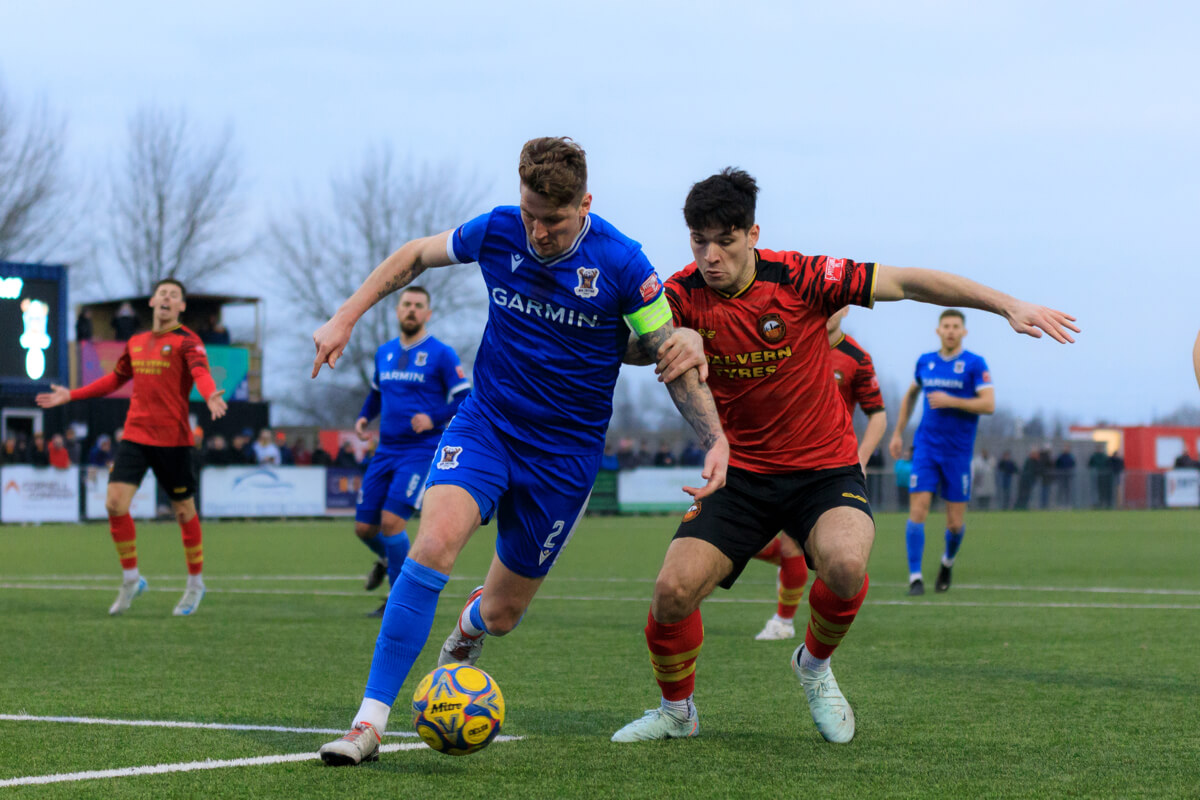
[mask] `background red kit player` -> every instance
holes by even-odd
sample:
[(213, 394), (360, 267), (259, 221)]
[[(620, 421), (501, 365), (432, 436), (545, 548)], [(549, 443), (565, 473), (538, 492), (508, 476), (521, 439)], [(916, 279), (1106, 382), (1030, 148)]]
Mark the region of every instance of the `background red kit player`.
[(122, 586), (108, 613), (116, 616), (129, 608), (133, 599), (145, 591), (147, 583), (137, 568), (135, 524), (128, 511), (134, 495), (149, 468), (165, 491), (181, 528), (188, 573), (186, 590), (172, 613), (180, 617), (194, 613), (205, 593), (202, 577), (202, 533), (194, 500), (197, 482), (192, 460), (193, 435), (188, 416), (188, 398), (194, 384), (205, 399), (214, 420), (224, 415), (227, 407), (210, 374), (205, 350), (199, 336), (179, 322), (186, 305), (186, 290), (181, 282), (167, 277), (156, 284), (149, 303), (153, 313), (153, 329), (132, 336), (112, 373), (76, 390), (52, 384), (50, 392), (36, 395), (37, 404), (45, 409), (76, 400), (107, 395), (132, 379), (133, 391), (121, 439), (109, 478), (106, 501), (111, 534), (123, 569)]

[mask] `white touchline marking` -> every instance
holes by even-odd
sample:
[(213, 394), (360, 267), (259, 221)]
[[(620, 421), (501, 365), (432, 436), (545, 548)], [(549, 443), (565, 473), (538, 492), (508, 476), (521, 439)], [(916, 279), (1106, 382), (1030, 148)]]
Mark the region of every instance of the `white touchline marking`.
[[(290, 733), (345, 734), (346, 728), (309, 728), (263, 725), (220, 723), (206, 723), (186, 721), (160, 720), (129, 720), (67, 716), (39, 716), (24, 714), (0, 714), (0, 721), (17, 721), (84, 724), (119, 726), (177, 728), (244, 731), (264, 731)], [(386, 732), (385, 736), (416, 737), (416, 732)]]
[[(1132, 594), (1175, 596), (1200, 596), (1200, 589), (1171, 589), (1124, 587), (1071, 586), (1028, 586), (1004, 584), (956, 583), (954, 588), (986, 591), (1066, 593)], [(86, 581), (103, 581), (115, 586), (118, 578), (112, 574), (90, 575), (0, 575), (0, 588), (75, 588), (64, 586), (27, 586), (24, 584), (51, 581), (67, 582)], [(264, 581), (361, 582), (362, 575), (205, 575), (207, 583)], [(555, 576), (552, 583), (625, 584), (649, 585), (654, 583), (654, 577), (642, 578)], [(181, 579), (179, 575), (146, 575), (148, 581), (173, 582), (170, 591), (180, 591), (182, 587), (174, 585)], [(775, 581), (748, 579), (743, 577), (737, 584), (741, 586), (776, 586)], [(908, 582), (886, 582), (873, 580), (871, 585), (882, 588), (908, 588)], [(477, 584), (483, 581), (483, 576), (451, 576), (449, 580)], [(347, 595), (362, 596), (362, 592), (335, 593), (335, 596)], [(315, 592), (303, 591), (299, 594), (311, 594)], [(238, 591), (233, 589), (219, 590), (212, 591)]]
[[(929, 601), (877, 600), (868, 597), (863, 605), (915, 606), (936, 607), (1025, 608), (1051, 609), (1056, 608), (1153, 610), (1200, 610), (1200, 605), (1176, 604), (1127, 603), (1003, 602), (954, 601), (942, 600)], [(361, 592), (310, 590), (262, 589), (209, 589), (209, 594), (334, 597), (372, 597)], [(650, 597), (583, 596), (539, 594), (538, 598), (544, 601), (619, 602), (649, 603)], [(0, 589), (109, 591), (110, 587), (40, 584), (0, 584)], [(770, 599), (734, 597), (708, 597), (705, 602), (711, 604), (740, 604), (759, 605), (771, 603)], [(148, 587), (147, 591), (178, 592), (179, 587)], [(1074, 590), (1059, 590), (1068, 593)]]
[[(54, 783), (213, 769), (232, 767), (265, 765), (319, 759), (318, 753), (312, 752), (227, 760), (213, 760), (144, 766), (0, 779), (0, 787)], [(0, 721), (75, 723), (124, 726), (135, 726), (299, 733), (328, 734), (342, 734), (346, 729), (309, 728), (257, 725), (210, 723), (162, 720), (123, 720), (83, 717), (37, 716), (23, 714), (0, 714)], [(380, 745), (380, 753), (386, 753), (421, 749), (427, 746), (422, 742), (400, 744), (394, 743)], [(520, 741), (522, 736), (496, 736), (495, 742)], [(416, 737), (414, 732), (387, 732), (385, 736)]]

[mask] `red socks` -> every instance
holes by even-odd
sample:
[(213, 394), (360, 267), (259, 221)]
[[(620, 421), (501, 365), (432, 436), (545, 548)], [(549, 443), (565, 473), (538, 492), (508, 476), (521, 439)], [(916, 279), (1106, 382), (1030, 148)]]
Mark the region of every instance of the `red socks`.
[(201, 574), (203, 564), (202, 537), (199, 516), (195, 515), (188, 522), (181, 523), (182, 539), (189, 576)]
[(847, 632), (866, 596), (869, 584), (869, 577), (865, 575), (862, 589), (851, 599), (843, 600), (831, 591), (818, 576), (810, 593), (810, 605), (811, 615), (805, 638), (805, 648), (813, 656), (820, 659), (829, 658)]
[(783, 619), (792, 619), (802, 598), (807, 581), (808, 573), (808, 568), (803, 555), (782, 558), (778, 579), (778, 598), (777, 615)]
[(679, 623), (667, 624), (660, 623), (649, 613), (645, 631), (652, 667), (664, 698), (670, 701), (684, 700), (693, 694), (695, 679), (695, 665), (703, 640), (703, 629), (700, 612), (698, 609)]
[(136, 538), (135, 525), (131, 516), (127, 513), (121, 516), (109, 516), (111, 537), (116, 547), (122, 568), (128, 570), (137, 568)]

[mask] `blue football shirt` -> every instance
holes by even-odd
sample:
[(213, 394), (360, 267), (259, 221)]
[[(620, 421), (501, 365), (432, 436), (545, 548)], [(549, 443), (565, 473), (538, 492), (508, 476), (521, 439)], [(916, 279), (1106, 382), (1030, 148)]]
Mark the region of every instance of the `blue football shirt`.
[(539, 448), (565, 454), (585, 454), (601, 450), (612, 411), (612, 396), (630, 331), (622, 317), (633, 314), (657, 300), (663, 294), (660, 280), (637, 242), (626, 237), (599, 216), (589, 213), (578, 237), (564, 253), (542, 260), (528, 241), (519, 208), (504, 205), (457, 228), (447, 242), (448, 256), (456, 263), (478, 262), (488, 291), (489, 315), (474, 367), (475, 390), (468, 402), (480, 405), (499, 430)]
[(929, 392), (942, 391), (955, 397), (974, 398), (980, 389), (992, 386), (987, 364), (982, 357), (964, 349), (959, 355), (946, 360), (936, 351), (924, 354), (918, 359), (913, 379), (921, 386), (923, 397), (923, 415), (914, 438), (914, 448), (929, 447), (944, 455), (970, 455), (973, 450), (979, 415), (951, 408), (932, 409), (928, 401)]
[[(361, 415), (370, 419), (380, 412), (380, 453), (396, 452), (421, 444), (432, 449), (453, 412), (451, 397), (471, 387), (454, 349), (429, 334), (406, 348), (397, 337), (380, 346), (376, 352), (371, 394), (364, 405)], [(411, 420), (416, 413), (429, 414), (434, 422), (433, 430), (417, 433), (412, 430)]]

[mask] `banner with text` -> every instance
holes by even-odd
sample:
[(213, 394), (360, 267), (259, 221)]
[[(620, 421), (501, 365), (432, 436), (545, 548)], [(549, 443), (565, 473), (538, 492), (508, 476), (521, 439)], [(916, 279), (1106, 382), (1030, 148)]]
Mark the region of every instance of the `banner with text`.
[(326, 469), (326, 509), (329, 514), (351, 514), (355, 511), (362, 484), (363, 473), (356, 469), (331, 467)]
[(75, 466), (62, 469), (21, 465), (7, 465), (0, 468), (0, 522), (79, 522), (79, 469)]
[(1194, 508), (1200, 506), (1200, 469), (1176, 469), (1166, 472), (1165, 505), (1172, 508), (1183, 507)]
[(701, 477), (701, 467), (647, 467), (619, 472), (618, 477), (618, 506), (621, 513), (685, 512), (692, 503), (691, 497), (682, 491), (683, 486), (701, 487), (706, 483)]
[(201, 472), (200, 488), (201, 514), (206, 517), (320, 516), (325, 514), (326, 495), (325, 470), (318, 467), (290, 467), (259, 466), (255, 467), (206, 467)]

